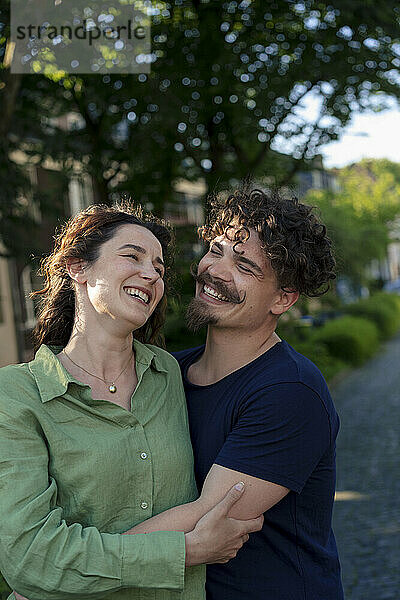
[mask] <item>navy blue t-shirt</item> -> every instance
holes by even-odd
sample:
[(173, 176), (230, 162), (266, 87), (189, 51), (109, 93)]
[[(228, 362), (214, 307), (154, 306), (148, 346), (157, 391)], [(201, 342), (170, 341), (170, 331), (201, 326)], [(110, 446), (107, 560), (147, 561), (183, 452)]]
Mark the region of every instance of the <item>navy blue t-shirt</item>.
[(212, 385), (200, 386), (191, 384), (186, 377), (187, 369), (203, 354), (204, 346), (174, 353), (180, 364), (186, 393), (197, 483), (200, 490), (213, 463), (290, 488), (288, 495), (266, 512), (263, 530), (250, 535), (250, 539), (229, 563), (207, 566), (207, 600), (341, 600), (343, 596), (337, 548), (331, 526), (332, 510), (335, 487), (335, 442), (339, 426), (339, 420), (324, 379), (315, 365), (282, 340), (253, 361)]

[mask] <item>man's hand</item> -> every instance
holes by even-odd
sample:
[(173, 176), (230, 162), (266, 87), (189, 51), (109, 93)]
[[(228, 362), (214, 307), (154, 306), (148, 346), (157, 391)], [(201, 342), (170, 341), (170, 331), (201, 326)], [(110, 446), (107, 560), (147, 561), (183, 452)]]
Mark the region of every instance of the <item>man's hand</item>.
[(249, 533), (261, 530), (264, 519), (262, 515), (257, 518), (244, 521), (229, 518), (228, 514), (233, 506), (243, 494), (244, 484), (240, 483), (231, 488), (221, 501), (198, 521), (193, 531), (185, 534), (186, 552), (186, 566), (208, 563), (225, 563), (236, 556), (237, 552), (249, 538)]

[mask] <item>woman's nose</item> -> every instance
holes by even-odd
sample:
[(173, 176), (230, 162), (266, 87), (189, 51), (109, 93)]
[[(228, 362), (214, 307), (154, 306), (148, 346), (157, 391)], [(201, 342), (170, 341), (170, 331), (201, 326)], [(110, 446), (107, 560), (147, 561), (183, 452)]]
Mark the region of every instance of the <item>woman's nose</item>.
[(140, 271), (140, 276), (147, 281), (154, 282), (160, 277), (160, 275), (153, 265), (143, 265)]

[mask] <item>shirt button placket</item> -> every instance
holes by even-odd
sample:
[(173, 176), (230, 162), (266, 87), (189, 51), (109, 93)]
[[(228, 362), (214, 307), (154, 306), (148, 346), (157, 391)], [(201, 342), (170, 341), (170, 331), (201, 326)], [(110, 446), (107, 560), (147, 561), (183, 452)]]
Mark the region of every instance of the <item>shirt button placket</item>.
[(137, 438), (136, 454), (138, 462), (142, 465), (140, 469), (141, 474), (140, 477), (142, 484), (140, 487), (140, 495), (138, 499), (138, 506), (141, 514), (141, 518), (147, 518), (152, 515), (153, 509), (152, 501), (153, 485), (153, 472), (151, 456), (148, 446), (148, 442), (144, 433), (143, 427), (140, 427), (140, 431), (136, 430)]

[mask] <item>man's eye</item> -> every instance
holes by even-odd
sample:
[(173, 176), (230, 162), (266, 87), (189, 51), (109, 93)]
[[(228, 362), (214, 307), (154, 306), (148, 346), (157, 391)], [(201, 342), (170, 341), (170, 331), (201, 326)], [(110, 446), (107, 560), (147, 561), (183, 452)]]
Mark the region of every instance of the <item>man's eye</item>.
[(162, 279), (164, 275), (164, 274), (163, 270), (157, 267), (156, 269), (155, 267), (155, 271), (159, 274)]
[(253, 272), (249, 269), (240, 264), (237, 266), (241, 269), (240, 270), (246, 273), (253, 274)]
[(215, 247), (211, 247), (210, 249), (210, 253), (218, 255), (221, 255), (221, 251)]
[(125, 257), (132, 258), (137, 261), (138, 260), (138, 256), (133, 254), (129, 254), (131, 255), (124, 255)]

